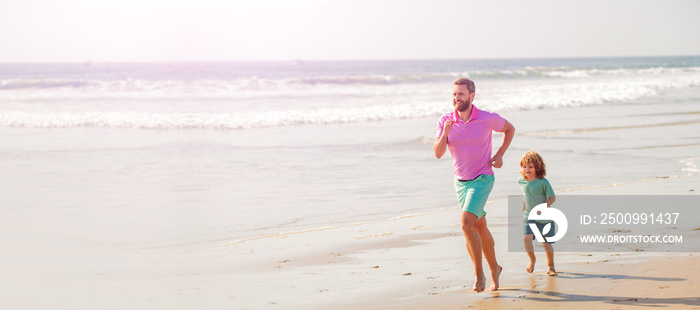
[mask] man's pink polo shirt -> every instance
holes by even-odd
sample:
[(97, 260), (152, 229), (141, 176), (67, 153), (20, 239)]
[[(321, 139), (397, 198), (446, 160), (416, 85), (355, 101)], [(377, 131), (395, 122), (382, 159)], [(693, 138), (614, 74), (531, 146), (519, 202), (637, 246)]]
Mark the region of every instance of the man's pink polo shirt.
[(472, 113), (468, 122), (465, 122), (460, 119), (457, 111), (445, 114), (438, 120), (436, 137), (438, 138), (442, 135), (445, 121), (449, 119), (456, 119), (448, 136), (447, 142), (454, 165), (455, 177), (461, 180), (470, 180), (475, 178), (482, 174), (494, 175), (490, 162), (492, 154), (492, 131), (498, 131), (502, 129), (506, 120), (496, 113), (479, 110), (473, 105)]

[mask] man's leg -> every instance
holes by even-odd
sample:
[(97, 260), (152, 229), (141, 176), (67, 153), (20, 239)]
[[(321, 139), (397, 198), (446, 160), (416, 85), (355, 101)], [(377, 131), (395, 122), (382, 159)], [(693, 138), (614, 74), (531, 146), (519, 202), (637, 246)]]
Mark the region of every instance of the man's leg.
[(476, 228), (476, 224), (478, 220), (477, 216), (472, 213), (466, 211), (462, 211), (461, 218), (462, 230), (466, 240), (466, 246), (474, 266), (475, 282), (473, 289), (475, 291), (480, 292), (485, 290), (485, 281), (486, 279), (483, 272), (482, 259), (482, 243), (481, 238)]
[(491, 271), (492, 280), (492, 284), (490, 288), (491, 291), (496, 291), (499, 287), (499, 279), (502, 267), (498, 265), (495, 253), (495, 243), (493, 238), (487, 226), (487, 222), (485, 216), (477, 221), (476, 226), (476, 230), (480, 237), (482, 250)]

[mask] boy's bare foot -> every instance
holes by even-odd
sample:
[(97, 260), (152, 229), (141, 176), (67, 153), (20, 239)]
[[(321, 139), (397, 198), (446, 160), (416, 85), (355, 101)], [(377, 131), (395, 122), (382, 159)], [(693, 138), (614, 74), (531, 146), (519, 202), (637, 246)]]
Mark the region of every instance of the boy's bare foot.
[(492, 272), (492, 284), (490, 288), (490, 291), (494, 291), (498, 290), (499, 286), (499, 278), (503, 268), (502, 266), (498, 266), (498, 269), (496, 273)]
[(527, 267), (526, 266), (526, 270), (528, 273), (532, 273), (534, 270), (535, 261), (534, 260), (530, 260), (530, 261)]
[(481, 292), (485, 290), (485, 286), (486, 278), (482, 273), (481, 275), (477, 275), (476, 278), (475, 283), (473, 287), (473, 290), (477, 292)]
[(557, 276), (558, 274), (555, 269), (554, 266), (555, 265), (550, 265), (549, 267), (548, 265), (547, 275), (552, 276)]

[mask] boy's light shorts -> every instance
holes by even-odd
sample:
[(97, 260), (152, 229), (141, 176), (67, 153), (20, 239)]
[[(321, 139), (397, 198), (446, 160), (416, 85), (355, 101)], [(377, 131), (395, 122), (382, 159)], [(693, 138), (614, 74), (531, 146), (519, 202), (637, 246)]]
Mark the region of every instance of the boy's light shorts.
[(466, 181), (461, 181), (455, 178), (454, 184), (458, 200), (462, 210), (474, 214), (479, 219), (485, 215), (484, 207), (493, 187), (495, 178), (493, 175), (479, 175), (477, 178)]
[[(551, 228), (547, 234), (543, 234), (544, 237), (553, 237), (555, 234), (556, 227), (555, 222), (551, 221), (552, 222), (542, 223), (538, 222), (534, 220), (524, 220), (523, 223), (523, 231), (524, 235), (532, 235), (533, 240), (535, 240), (535, 237), (533, 232), (531, 228), (528, 224), (530, 223), (534, 223), (541, 234), (542, 234), (543, 228), (549, 223), (551, 223)], [(554, 242), (549, 242), (545, 241), (545, 243), (552, 244), (554, 244)]]

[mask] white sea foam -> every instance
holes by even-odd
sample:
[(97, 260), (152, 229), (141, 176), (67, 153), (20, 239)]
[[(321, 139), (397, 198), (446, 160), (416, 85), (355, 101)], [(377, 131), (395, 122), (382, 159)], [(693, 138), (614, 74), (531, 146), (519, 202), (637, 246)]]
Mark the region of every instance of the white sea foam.
[(7, 127), (69, 128), (74, 127), (103, 127), (126, 128), (159, 129), (241, 129), (261, 127), (271, 127), (316, 124), (337, 124), (367, 121), (377, 121), (415, 117), (417, 115), (435, 115), (443, 109), (420, 106), (414, 106), (412, 110), (397, 106), (389, 107), (380, 107), (376, 106), (344, 110), (336, 109), (296, 110), (257, 112), (223, 113), (159, 113), (137, 112), (31, 112), (17, 111), (3, 112), (0, 116), (0, 126)]
[[(147, 110), (132, 108), (124, 111), (122, 105), (94, 106), (87, 110), (68, 109), (59, 105), (37, 111), (6, 108), (0, 115), (0, 127), (39, 127), (44, 128), (101, 127), (160, 129), (238, 129), (315, 124), (335, 124), (435, 116), (445, 112), (449, 107), (449, 97), (436, 88), (434, 94), (420, 94), (405, 87), (395, 88), (383, 88), (365, 93), (362, 98), (351, 101), (347, 97), (332, 95), (352, 92), (344, 87), (303, 92), (305, 98), (296, 98), (300, 103), (294, 106), (285, 105), (285, 99), (294, 92), (250, 94), (245, 92), (236, 94), (238, 101), (243, 94), (252, 105), (259, 102), (257, 107), (253, 106), (245, 109), (237, 109), (234, 103), (223, 108), (211, 108), (201, 112), (205, 104), (201, 97), (192, 97), (182, 103), (175, 114), (172, 101), (162, 98), (163, 102)], [(505, 111), (584, 106), (631, 102), (638, 99), (653, 96), (664, 90), (700, 86), (700, 75), (683, 75), (674, 77), (647, 77), (641, 78), (590, 80), (570, 82), (543, 83), (529, 82), (516, 84), (502, 83), (483, 86), (476, 104), (487, 110), (501, 112)], [(160, 97), (149, 92), (144, 98), (152, 101)], [(221, 104), (227, 100), (224, 95), (216, 101)], [(411, 99), (420, 95), (422, 99)], [(117, 92), (114, 96), (124, 96)]]
[(700, 75), (686, 75), (688, 76), (665, 77), (638, 77), (623, 79), (593, 79), (573, 82), (555, 83), (536, 83), (524, 85), (515, 85), (511, 87), (499, 89), (487, 94), (482, 94), (482, 103), (487, 105), (489, 109), (497, 111), (512, 110), (524, 110), (548, 108), (573, 107), (599, 105), (613, 103), (622, 103), (631, 102), (642, 98), (654, 96), (665, 90), (687, 88), (700, 86)]
[(216, 74), (193, 77), (173, 76), (168, 72), (154, 78), (144, 74), (131, 78), (129, 74), (101, 76), (52, 75), (43, 78), (31, 77), (3, 77), (0, 81), (0, 126), (53, 128), (96, 127), (163, 129), (238, 129), (316, 124), (335, 124), (437, 116), (450, 108), (450, 83), (455, 77), (468, 76), (478, 81), (476, 105), (481, 108), (496, 112), (626, 103), (652, 96), (669, 89), (700, 87), (700, 67), (666, 67), (658, 65), (636, 68), (579, 67), (571, 65), (528, 65), (510, 68), (459, 70), (389, 70), (383, 73), (369, 72), (356, 73), (347, 68), (322, 74), (299, 72), (282, 76), (265, 75), (265, 70), (253, 72), (258, 74), (240, 75), (224, 78)]
[(266, 78), (253, 76), (227, 79), (159, 79), (155, 80), (134, 78), (108, 79), (34, 78), (27, 79), (9, 78), (0, 80), (0, 91), (16, 90), (67, 89), (90, 91), (137, 91), (150, 92), (154, 91), (199, 92), (222, 91), (295, 89), (323, 85), (380, 85), (413, 84), (448, 80), (463, 76), (470, 77), (474, 79), (517, 79), (550, 78), (577, 79), (610, 76), (669, 75), (688, 73), (700, 73), (700, 67), (669, 68), (659, 67), (636, 69), (581, 69), (570, 67), (524, 67), (519, 69), (487, 70), (465, 70), (461, 71), (407, 74), (325, 75), (315, 75), (283, 78)]

